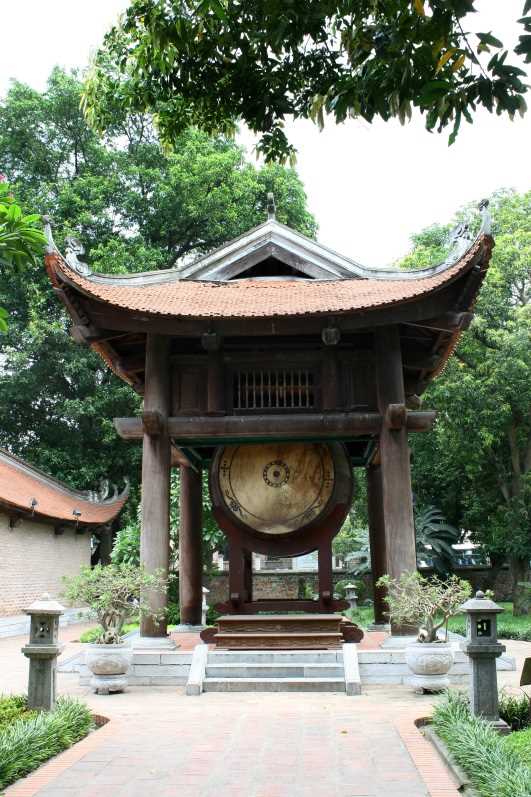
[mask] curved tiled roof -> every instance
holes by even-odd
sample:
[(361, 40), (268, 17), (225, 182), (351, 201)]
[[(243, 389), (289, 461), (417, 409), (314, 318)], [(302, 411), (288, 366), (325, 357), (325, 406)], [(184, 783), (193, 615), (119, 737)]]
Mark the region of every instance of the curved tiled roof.
[(33, 515), (39, 519), (47, 519), (75, 524), (77, 520), (81, 526), (103, 525), (113, 520), (124, 506), (128, 496), (128, 488), (121, 494), (106, 500), (91, 500), (86, 494), (72, 489), (5, 451), (0, 450), (0, 506), (16, 512)]
[(492, 239), (483, 233), (455, 263), (428, 276), (402, 278), (353, 278), (326, 280), (300, 279), (245, 279), (221, 282), (176, 279), (172, 281), (147, 281), (142, 284), (130, 284), (125, 280), (118, 279), (103, 281), (95, 276), (84, 275), (72, 268), (57, 252), (47, 255), (47, 265), (53, 279), (70, 284), (83, 294), (111, 306), (133, 312), (176, 318), (262, 318), (361, 312), (408, 302), (442, 288), (467, 271), (475, 261), (477, 256), (490, 247)]
[[(51, 280), (57, 286), (66, 283), (82, 294), (106, 305), (134, 313), (188, 319), (244, 319), (354, 313), (405, 303), (440, 289), (467, 271), (483, 253), (489, 254), (492, 242), (487, 201), (481, 203), (482, 227), (474, 242), (469, 238), (468, 225), (462, 224), (454, 231), (452, 252), (443, 263), (414, 271), (368, 268), (271, 219), (186, 266), (150, 272), (120, 275), (91, 273), (89, 266), (77, 259), (84, 249), (74, 239), (67, 239), (66, 257), (61, 255), (54, 244), (48, 220), (46, 227), (48, 242), (46, 264)], [(288, 266), (293, 276), (272, 276), (268, 278), (245, 278), (245, 274), (257, 264), (271, 258)]]

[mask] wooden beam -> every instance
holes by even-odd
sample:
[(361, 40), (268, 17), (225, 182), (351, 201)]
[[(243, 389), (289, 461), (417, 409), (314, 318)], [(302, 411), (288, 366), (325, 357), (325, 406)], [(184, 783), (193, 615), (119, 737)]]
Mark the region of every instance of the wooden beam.
[(385, 414), (385, 426), (390, 429), (396, 430), (401, 429), (406, 427), (408, 411), (404, 403), (394, 403), (387, 406)]
[[(361, 435), (378, 434), (383, 426), (381, 413), (371, 412), (364, 413), (360, 412), (335, 413), (288, 415), (274, 414), (270, 415), (224, 416), (219, 417), (205, 416), (175, 416), (167, 418), (167, 431), (169, 436), (179, 443), (219, 440), (218, 445), (225, 438), (237, 441), (297, 440), (348, 439)], [(114, 418), (114, 426), (122, 439), (141, 439), (144, 433), (142, 418)], [(407, 430), (414, 432), (426, 431), (430, 429), (435, 418), (435, 412), (407, 412)]]
[(142, 417), (142, 422), (143, 432), (151, 437), (155, 437), (161, 435), (165, 428), (165, 419), (159, 410), (144, 410)]
[(427, 370), (429, 371), (435, 369), (443, 357), (436, 354), (430, 354), (415, 352), (411, 352), (405, 351), (403, 364), (405, 369), (412, 370)]
[(408, 325), (421, 327), (436, 331), (452, 333), (456, 331), (462, 331), (467, 329), (471, 322), (474, 314), (470, 312), (447, 312), (437, 317), (415, 321), (410, 321), (402, 322)]

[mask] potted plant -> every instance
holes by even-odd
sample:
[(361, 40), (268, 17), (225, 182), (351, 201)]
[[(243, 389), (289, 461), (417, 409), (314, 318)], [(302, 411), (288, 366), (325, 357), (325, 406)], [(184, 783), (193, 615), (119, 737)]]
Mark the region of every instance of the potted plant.
[[(418, 573), (402, 573), (398, 580), (385, 576), (378, 580), (377, 585), (386, 588), (390, 620), (394, 624), (417, 626), (418, 632), (417, 639), (405, 647), (406, 663), (413, 674), (410, 679), (411, 685), (422, 691), (441, 691), (449, 686), (448, 673), (453, 663), (453, 652), (448, 640), (447, 626), (449, 618), (458, 612), (461, 605), (471, 594), (470, 584), (454, 575), (445, 580), (438, 577), (426, 578)], [(438, 633), (444, 628), (442, 639)]]
[(87, 606), (101, 626), (101, 633), (94, 643), (87, 646), (86, 663), (92, 674), (91, 685), (96, 693), (105, 694), (124, 690), (127, 685), (127, 675), (131, 659), (131, 649), (121, 636), (124, 624), (132, 615), (151, 616), (158, 619), (158, 614), (150, 611), (142, 596), (147, 591), (166, 591), (166, 583), (161, 574), (148, 574), (134, 564), (121, 563), (102, 566), (100, 563), (94, 567), (85, 566), (81, 568), (79, 575), (65, 579), (64, 597), (72, 603)]

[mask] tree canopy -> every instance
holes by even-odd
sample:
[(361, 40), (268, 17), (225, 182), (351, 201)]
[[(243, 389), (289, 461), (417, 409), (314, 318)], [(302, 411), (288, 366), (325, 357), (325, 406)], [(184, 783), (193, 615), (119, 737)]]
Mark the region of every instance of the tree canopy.
[[(521, 195), (506, 190), (492, 197), (494, 248), (492, 260), (475, 309), (475, 317), (443, 373), (431, 384), (424, 397), (426, 405), (439, 411), (433, 433), (412, 438), (414, 492), (422, 503), (435, 503), (454, 524), (471, 532), (473, 539), (483, 545), (494, 561), (508, 561), (512, 567), (516, 611), (525, 610), (525, 592), (517, 588), (518, 583), (530, 579), (529, 564), (531, 551), (531, 192)], [(406, 266), (424, 265), (430, 254), (439, 258), (448, 231), (447, 227), (433, 227), (415, 236), (413, 253), (406, 259)], [(463, 209), (457, 219), (468, 215), (468, 209)]]
[[(0, 174), (0, 272), (5, 273), (8, 278), (13, 269), (22, 270), (26, 264), (35, 262), (44, 250), (45, 238), (40, 227), (40, 218), (38, 214), (24, 214), (20, 206), (12, 195), (10, 187), (5, 180), (4, 175)], [(0, 333), (7, 331), (7, 321), (8, 313), (4, 308), (0, 307)]]
[(475, 10), (473, 0), (316, 0), (309, 4), (281, 0), (167, 0), (132, 0), (120, 23), (110, 30), (95, 58), (83, 97), (91, 121), (102, 130), (111, 127), (117, 106), (136, 112), (154, 112), (163, 139), (171, 143), (191, 123), (210, 133), (229, 133), (240, 119), (261, 136), (258, 148), (267, 160), (284, 159), (294, 153), (283, 128), (286, 118), (309, 118), (321, 125), (328, 113), (339, 123), (350, 117), (361, 117), (365, 120), (399, 118), (403, 124), (415, 108), (425, 115), (427, 130), (441, 130), (451, 124), (450, 143), (454, 140), (463, 118), (471, 122), (478, 107), (512, 116), (525, 111), (525, 71), (518, 65), (519, 57), (531, 61), (531, 0), (523, 2), (522, 32), (512, 60), (500, 39), (492, 32), (468, 33), (466, 15)]
[[(148, 117), (115, 114), (112, 132), (102, 141), (89, 127), (80, 109), (81, 84), (77, 77), (56, 69), (50, 76), (46, 90), (42, 94), (21, 83), (14, 83), (0, 105), (0, 171), (6, 175), (23, 207), (51, 216), (58, 247), (64, 250), (65, 236), (74, 235), (85, 247), (87, 260), (96, 272), (142, 271), (169, 267), (204, 253), (266, 219), (267, 192), (274, 191), (279, 220), (313, 237), (317, 225), (307, 209), (303, 186), (294, 171), (277, 165), (258, 168), (246, 161), (239, 146), (220, 137), (211, 139), (198, 130), (185, 130), (170, 154), (163, 151)], [(113, 427), (112, 418), (138, 414), (140, 399), (130, 388), (115, 377), (96, 354), (74, 342), (68, 332), (70, 323), (47, 278), (42, 261), (25, 261), (19, 269), (0, 271), (0, 304), (10, 312), (9, 330), (1, 337), (0, 400), (0, 444), (80, 489), (93, 485), (104, 476), (118, 483), (127, 475), (132, 480), (134, 500), (139, 479), (140, 447), (120, 440)]]

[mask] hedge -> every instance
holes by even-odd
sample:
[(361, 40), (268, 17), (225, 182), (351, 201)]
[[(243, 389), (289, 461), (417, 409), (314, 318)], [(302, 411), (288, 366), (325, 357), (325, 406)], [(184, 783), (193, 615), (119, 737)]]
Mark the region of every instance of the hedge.
[(28, 718), (23, 716), (4, 726), (0, 731), (0, 790), (32, 771), (45, 761), (69, 747), (82, 738), (93, 728), (92, 716), (87, 706), (76, 700), (69, 698), (60, 698), (52, 712), (35, 712)]
[(433, 727), (440, 738), (444, 741), (455, 761), (467, 774), (473, 787), (481, 797), (531, 797), (531, 768), (525, 765), (520, 755), (485, 721), (470, 714), (467, 699), (460, 693), (448, 692), (443, 701), (435, 710), (433, 717)]

